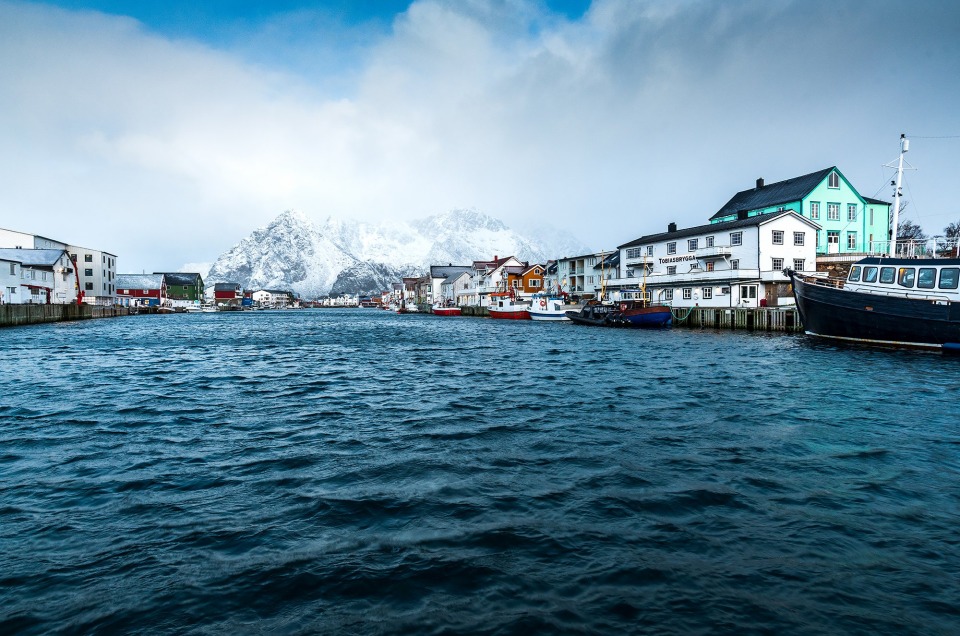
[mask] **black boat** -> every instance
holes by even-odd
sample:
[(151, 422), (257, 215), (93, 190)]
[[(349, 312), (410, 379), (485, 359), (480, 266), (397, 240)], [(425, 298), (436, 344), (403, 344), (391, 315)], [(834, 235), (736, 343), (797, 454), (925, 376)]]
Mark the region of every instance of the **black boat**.
[(592, 326), (612, 326), (619, 313), (618, 305), (606, 304), (594, 301), (584, 305), (578, 310), (569, 310), (564, 313), (573, 323)]
[(816, 336), (874, 344), (927, 348), (960, 353), (960, 259), (915, 259), (870, 257), (862, 259), (852, 266), (846, 280), (799, 274), (791, 270), (784, 270), (791, 279), (798, 310), (806, 332)]

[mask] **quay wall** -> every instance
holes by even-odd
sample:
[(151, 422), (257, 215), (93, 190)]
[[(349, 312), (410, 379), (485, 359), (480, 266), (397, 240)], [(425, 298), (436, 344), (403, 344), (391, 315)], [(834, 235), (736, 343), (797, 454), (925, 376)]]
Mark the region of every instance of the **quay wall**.
[(691, 309), (674, 309), (674, 327), (708, 328), (721, 329), (788, 332), (799, 332), (803, 330), (798, 311), (794, 307), (786, 308), (702, 308), (696, 307)]
[(0, 327), (6, 327), (46, 323), (124, 316), (129, 315), (129, 311), (126, 307), (64, 304), (8, 304), (0, 306)]

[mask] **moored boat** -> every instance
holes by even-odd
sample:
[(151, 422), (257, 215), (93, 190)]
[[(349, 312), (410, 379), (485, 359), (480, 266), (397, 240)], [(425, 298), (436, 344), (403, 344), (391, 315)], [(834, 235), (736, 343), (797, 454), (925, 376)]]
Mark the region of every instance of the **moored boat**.
[(528, 320), (531, 318), (527, 310), (530, 306), (530, 302), (518, 300), (513, 290), (504, 292), (495, 292), (490, 294), (488, 309), (490, 317), (495, 319)]
[(439, 316), (461, 316), (461, 310), (459, 306), (437, 303), (432, 308), (432, 313)]
[(611, 303), (604, 303), (593, 301), (582, 306), (577, 310), (570, 310), (566, 311), (566, 316), (572, 321), (577, 324), (592, 326), (613, 326), (612, 320), (614, 315), (618, 312), (619, 308)]
[(852, 266), (846, 280), (801, 274), (787, 269), (793, 285), (793, 291), (805, 332), (816, 336), (874, 344), (960, 351), (960, 259), (913, 259), (871, 257), (860, 260)]
[(531, 305), (526, 309), (531, 319), (537, 321), (569, 321), (570, 319), (566, 314), (566, 312), (577, 307), (566, 303), (566, 299), (563, 295), (543, 294), (535, 294), (531, 300)]
[(672, 309), (668, 306), (660, 304), (654, 305), (647, 300), (647, 295), (643, 289), (634, 289), (619, 291), (620, 300), (618, 304), (618, 311), (611, 321), (617, 326), (621, 326), (641, 328), (657, 328), (670, 327), (672, 323)]

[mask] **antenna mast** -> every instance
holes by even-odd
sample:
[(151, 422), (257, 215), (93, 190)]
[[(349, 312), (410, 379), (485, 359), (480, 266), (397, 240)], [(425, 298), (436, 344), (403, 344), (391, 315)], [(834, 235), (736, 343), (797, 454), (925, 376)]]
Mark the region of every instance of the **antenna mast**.
[(896, 257), (896, 250), (899, 219), (900, 203), (902, 179), (904, 159), (904, 155), (909, 149), (909, 141), (902, 132), (900, 139), (901, 150), (898, 161), (895, 184), (892, 224), (892, 238), (890, 243), (889, 254), (890, 257)]

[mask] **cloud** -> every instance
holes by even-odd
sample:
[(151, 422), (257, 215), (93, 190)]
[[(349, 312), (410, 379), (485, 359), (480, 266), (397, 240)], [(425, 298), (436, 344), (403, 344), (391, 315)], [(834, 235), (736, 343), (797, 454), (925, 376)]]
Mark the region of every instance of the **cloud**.
[[(271, 20), (239, 50), (162, 37), (130, 19), (0, 0), (0, 118), (9, 128), (0, 141), (0, 166), (8, 180), (0, 195), (1, 224), (115, 251), (132, 271), (174, 267), (183, 262), (209, 260), (285, 208), (295, 207), (318, 219), (328, 214), (368, 219), (421, 216), (457, 207), (474, 207), (518, 225), (545, 224), (576, 232), (598, 248), (616, 245), (675, 221), (683, 225), (700, 224), (734, 193), (762, 175), (770, 182), (836, 164), (868, 196), (886, 181), (878, 165), (895, 156), (899, 132), (953, 133), (958, 89), (951, 79), (960, 50), (951, 31), (959, 10), (945, 2), (906, 9), (893, 3), (754, 1), (735, 3), (598, 0), (577, 21), (549, 12), (541, 3), (515, 0), (497, 2), (421, 0), (395, 19), (391, 32), (367, 38), (337, 70), (305, 53), (284, 67), (273, 55), (252, 56), (250, 47), (276, 40), (278, 29), (299, 29), (289, 39), (307, 48), (311, 39), (345, 37), (324, 32), (330, 23), (302, 17)], [(935, 233), (946, 196), (937, 180), (955, 166), (957, 153), (931, 143), (922, 146), (931, 167), (914, 187)]]

